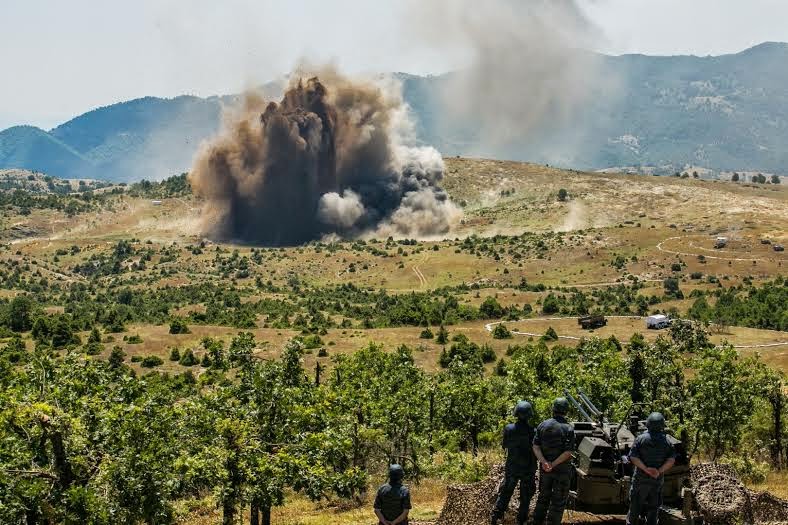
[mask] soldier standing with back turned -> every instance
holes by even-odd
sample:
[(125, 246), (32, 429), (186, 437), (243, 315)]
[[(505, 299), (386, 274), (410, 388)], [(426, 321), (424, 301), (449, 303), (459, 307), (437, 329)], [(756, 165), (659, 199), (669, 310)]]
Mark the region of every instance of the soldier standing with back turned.
[(389, 477), (388, 482), (379, 488), (374, 502), (374, 512), (379, 521), (379, 525), (408, 525), (408, 515), (411, 508), (411, 504), (410, 493), (407, 487), (403, 485), (404, 471), (402, 467), (398, 464), (392, 464), (389, 468)]
[(627, 525), (637, 525), (642, 515), (646, 514), (648, 525), (657, 525), (658, 521), (659, 508), (662, 504), (662, 497), (664, 481), (664, 473), (671, 469), (675, 463), (675, 449), (668, 441), (665, 432), (665, 420), (662, 414), (654, 411), (646, 420), (647, 431), (638, 436), (630, 450), (629, 459), (635, 467), (630, 492), (630, 508), (627, 517)]
[(561, 397), (556, 399), (553, 404), (553, 417), (542, 422), (537, 428), (533, 443), (533, 449), (540, 465), (539, 493), (534, 513), (534, 525), (543, 525), (546, 517), (549, 525), (560, 525), (569, 493), (572, 468), (571, 460), (575, 442), (574, 429), (566, 419), (569, 408), (569, 404), (566, 398)]
[(536, 459), (532, 450), (532, 443), (534, 436), (534, 430), (530, 423), (533, 413), (532, 405), (526, 401), (519, 401), (514, 409), (515, 423), (506, 425), (504, 429), (502, 445), (507, 453), (505, 467), (505, 478), (500, 486), (497, 500), (492, 513), (491, 521), (492, 525), (496, 525), (503, 518), (513, 493), (519, 482), (520, 488), (519, 508), (517, 521), (518, 525), (524, 525), (528, 519), (530, 503), (535, 491), (535, 481)]

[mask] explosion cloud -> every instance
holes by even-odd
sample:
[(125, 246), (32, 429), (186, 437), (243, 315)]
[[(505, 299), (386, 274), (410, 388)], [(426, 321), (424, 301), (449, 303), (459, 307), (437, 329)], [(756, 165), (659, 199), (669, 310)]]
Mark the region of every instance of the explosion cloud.
[(247, 96), (244, 107), (228, 120), (224, 131), (200, 150), (189, 177), (195, 195), (203, 200), (203, 232), (212, 238), (270, 245), (295, 245), (331, 235), (354, 237), (365, 235), (390, 235), (402, 237), (427, 237), (445, 234), (459, 218), (460, 212), (439, 185), (444, 169), (442, 158), (434, 148), (407, 145), (407, 109), (398, 94), (391, 94), (376, 85), (349, 80), (328, 71), (322, 81), (316, 77), (292, 82), (280, 103), (264, 103), (257, 97)]

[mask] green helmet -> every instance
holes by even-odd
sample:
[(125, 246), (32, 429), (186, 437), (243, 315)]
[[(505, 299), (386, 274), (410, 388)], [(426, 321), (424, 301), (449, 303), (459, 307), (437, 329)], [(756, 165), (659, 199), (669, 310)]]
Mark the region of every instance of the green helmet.
[(558, 397), (553, 403), (553, 413), (557, 415), (565, 416), (569, 410), (569, 404), (568, 400), (564, 397)]
[(646, 421), (646, 425), (647, 429), (651, 432), (663, 432), (665, 428), (666, 424), (664, 416), (658, 412), (652, 412), (648, 417)]
[(391, 464), (389, 468), (389, 480), (393, 482), (400, 482), (404, 477), (404, 469), (398, 464)]
[(531, 403), (521, 400), (517, 404), (514, 410), (514, 415), (519, 421), (526, 422), (530, 420), (533, 416), (533, 409)]

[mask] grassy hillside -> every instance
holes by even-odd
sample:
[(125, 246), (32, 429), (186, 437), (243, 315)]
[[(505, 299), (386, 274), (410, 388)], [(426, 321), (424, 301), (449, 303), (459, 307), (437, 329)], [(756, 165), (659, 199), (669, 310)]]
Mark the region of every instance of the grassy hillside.
[[(246, 520), (254, 487), (274, 491), (273, 524), (370, 524), (369, 497), (391, 456), (406, 460), (414, 489), (414, 520), (433, 520), (439, 513), (449, 483), (479, 479), (501, 456), (498, 436), (516, 398), (532, 398), (540, 417), (563, 388), (581, 387), (616, 421), (632, 399), (634, 355), (644, 360), (649, 384), (645, 398), (699, 441), (699, 459), (715, 455), (713, 429), (720, 427), (716, 409), (728, 414), (723, 460), (745, 467), (748, 483), (785, 496), (785, 473), (769, 472), (768, 444), (772, 427), (770, 395), (781, 393), (778, 372), (788, 372), (788, 256), (772, 247), (788, 241), (788, 186), (564, 171), (540, 165), (482, 159), (448, 158), (445, 188), (464, 211), (463, 222), (447, 238), (330, 240), (280, 248), (211, 242), (200, 232), (201, 202), (192, 196), (184, 175), (166, 181), (71, 192), (49, 190), (69, 185), (18, 171), (7, 175), (18, 185), (0, 193), (0, 397), (3, 404), (0, 456), (6, 479), (23, 479), (7, 493), (21, 507), (45, 500), (42, 512), (69, 511), (107, 523), (117, 515), (151, 512), (163, 523), (217, 523), (225, 501)], [(50, 435), (66, 439), (65, 455), (74, 468), (71, 484), (90, 497), (68, 499), (48, 441)], [(659, 311), (694, 322), (669, 330), (646, 330), (644, 316)], [(589, 312), (606, 314), (607, 326), (583, 330), (576, 318)], [(717, 236), (729, 238), (725, 248), (713, 248)], [(392, 399), (405, 409), (391, 415)], [(350, 486), (369, 488), (347, 497)]]

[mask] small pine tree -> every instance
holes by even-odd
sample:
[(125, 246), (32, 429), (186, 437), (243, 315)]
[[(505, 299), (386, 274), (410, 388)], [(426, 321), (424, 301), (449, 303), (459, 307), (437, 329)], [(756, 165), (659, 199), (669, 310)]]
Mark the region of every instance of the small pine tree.
[(558, 335), (554, 328), (551, 325), (547, 330), (543, 336), (543, 339), (547, 341), (554, 341), (558, 340)]
[(507, 364), (504, 358), (502, 356), (498, 361), (495, 368), (495, 374), (498, 376), (502, 377), (507, 375)]
[(169, 331), (170, 334), (186, 334), (191, 333), (185, 320), (179, 317), (176, 317), (171, 321)]
[(443, 345), (445, 345), (448, 341), (449, 340), (449, 336), (448, 332), (442, 324), (441, 323), (436, 339), (436, 343)]
[(95, 343), (101, 343), (101, 336), (99, 331), (97, 327), (94, 326), (88, 338), (88, 344)]
[(512, 338), (512, 333), (504, 324), (500, 323), (495, 326), (492, 332), (493, 339), (507, 339)]
[(194, 354), (192, 349), (187, 349), (183, 354), (179, 362), (182, 366), (186, 366), (188, 367), (196, 365), (199, 362)]
[(123, 363), (125, 358), (125, 354), (121, 347), (115, 346), (111, 352), (108, 362), (111, 368), (116, 368), (120, 367)]
[(180, 350), (176, 347), (172, 348), (170, 353), (169, 360), (172, 361), (180, 361), (181, 357)]
[(420, 338), (423, 339), (431, 339), (435, 338), (433, 333), (429, 328), (425, 328), (420, 334)]

